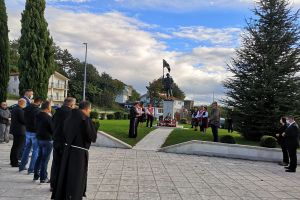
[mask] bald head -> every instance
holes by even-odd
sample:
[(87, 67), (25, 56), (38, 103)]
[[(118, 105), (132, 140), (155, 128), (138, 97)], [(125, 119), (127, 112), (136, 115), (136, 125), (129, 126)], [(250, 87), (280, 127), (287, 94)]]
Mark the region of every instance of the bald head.
[(26, 100), (22, 98), (18, 100), (18, 103), (19, 107), (24, 108), (26, 107)]

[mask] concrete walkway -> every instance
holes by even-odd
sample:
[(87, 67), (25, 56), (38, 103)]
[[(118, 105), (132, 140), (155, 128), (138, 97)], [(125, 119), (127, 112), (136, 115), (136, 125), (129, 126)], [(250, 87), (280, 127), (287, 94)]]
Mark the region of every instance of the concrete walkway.
[(133, 149), (138, 150), (146, 150), (157, 151), (164, 143), (167, 138), (174, 128), (162, 127), (161, 128), (157, 128), (157, 129), (151, 132), (139, 142), (133, 147)]
[[(151, 151), (140, 151), (129, 149), (105, 148), (91, 147), (90, 152), (87, 191), (87, 197), (82, 200), (194, 200), (294, 200), (300, 198), (300, 173), (285, 173), (283, 167), (271, 163), (258, 162), (239, 160), (200, 156), (181, 155)], [(19, 173), (18, 169), (9, 167), (9, 155), (12, 142), (8, 144), (0, 144), (0, 200), (50, 200), (49, 184), (42, 184), (32, 181), (34, 175), (28, 175), (25, 173)], [(50, 160), (48, 172), (50, 172), (51, 161)]]

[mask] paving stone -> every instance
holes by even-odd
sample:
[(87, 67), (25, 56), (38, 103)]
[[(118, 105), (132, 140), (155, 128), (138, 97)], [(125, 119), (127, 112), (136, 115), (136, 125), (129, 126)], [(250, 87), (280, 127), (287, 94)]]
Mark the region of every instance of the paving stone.
[(113, 199), (117, 199), (117, 197), (118, 193), (116, 192), (98, 192), (95, 197), (95, 199), (106, 199), (104, 200)]
[(158, 193), (139, 193), (139, 199), (144, 200), (160, 200), (160, 197)]
[[(276, 164), (272, 163), (258, 162), (200, 156), (170, 154), (152, 151), (117, 149), (102, 148), (92, 147), (90, 151), (90, 159), (88, 175), (87, 196), (87, 200), (102, 199), (161, 199), (165, 200), (190, 199), (194, 200), (201, 199), (231, 199), (257, 200), (296, 199), (300, 199), (300, 173), (289, 174), (285, 173), (283, 169)], [(9, 156), (11, 144), (0, 144), (0, 200), (43, 200), (50, 199), (49, 185), (31, 181), (34, 176), (25, 173), (19, 173), (17, 169), (9, 167)]]
[(121, 192), (117, 194), (119, 195), (118, 196), (117, 199), (124, 200), (138, 200), (139, 198), (138, 193)]

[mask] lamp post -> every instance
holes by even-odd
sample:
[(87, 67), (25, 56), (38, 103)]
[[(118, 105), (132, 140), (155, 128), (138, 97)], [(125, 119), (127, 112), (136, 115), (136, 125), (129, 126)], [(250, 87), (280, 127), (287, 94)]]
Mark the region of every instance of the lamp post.
[(85, 55), (85, 60), (84, 75), (84, 80), (83, 95), (83, 100), (86, 100), (86, 94), (85, 96), (86, 92), (86, 75), (87, 71), (86, 73), (87, 69), (87, 43), (82, 43), (84, 44), (86, 48)]

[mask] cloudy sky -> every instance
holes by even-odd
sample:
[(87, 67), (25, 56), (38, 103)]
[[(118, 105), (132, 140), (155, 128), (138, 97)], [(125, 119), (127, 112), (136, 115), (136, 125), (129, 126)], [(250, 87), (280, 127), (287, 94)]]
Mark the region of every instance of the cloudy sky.
[[(246, 19), (252, 16), (251, 10), (254, 5), (252, 0), (118, 0), (47, 0), (46, 16), (49, 26), (50, 32), (54, 39), (55, 43), (64, 49), (68, 49), (74, 56), (83, 60), (85, 51), (82, 42), (88, 42), (88, 62), (96, 66), (100, 73), (104, 71), (127, 84), (132, 85), (142, 94), (146, 92), (146, 87), (149, 82), (162, 76), (162, 59), (166, 59), (171, 66), (171, 74), (174, 80), (186, 94), (188, 99), (192, 99), (199, 103), (207, 103), (212, 101), (213, 92), (218, 99), (224, 97), (224, 89), (221, 82), (230, 75), (226, 70), (226, 65), (234, 54), (235, 49), (239, 47), (240, 35), (242, 34)], [(20, 35), (20, 24), (21, 14), (25, 5), (25, 0), (6, 0), (7, 10), (9, 19), (10, 39), (17, 39)], [(300, 0), (292, 1), (294, 8), (300, 8)]]

